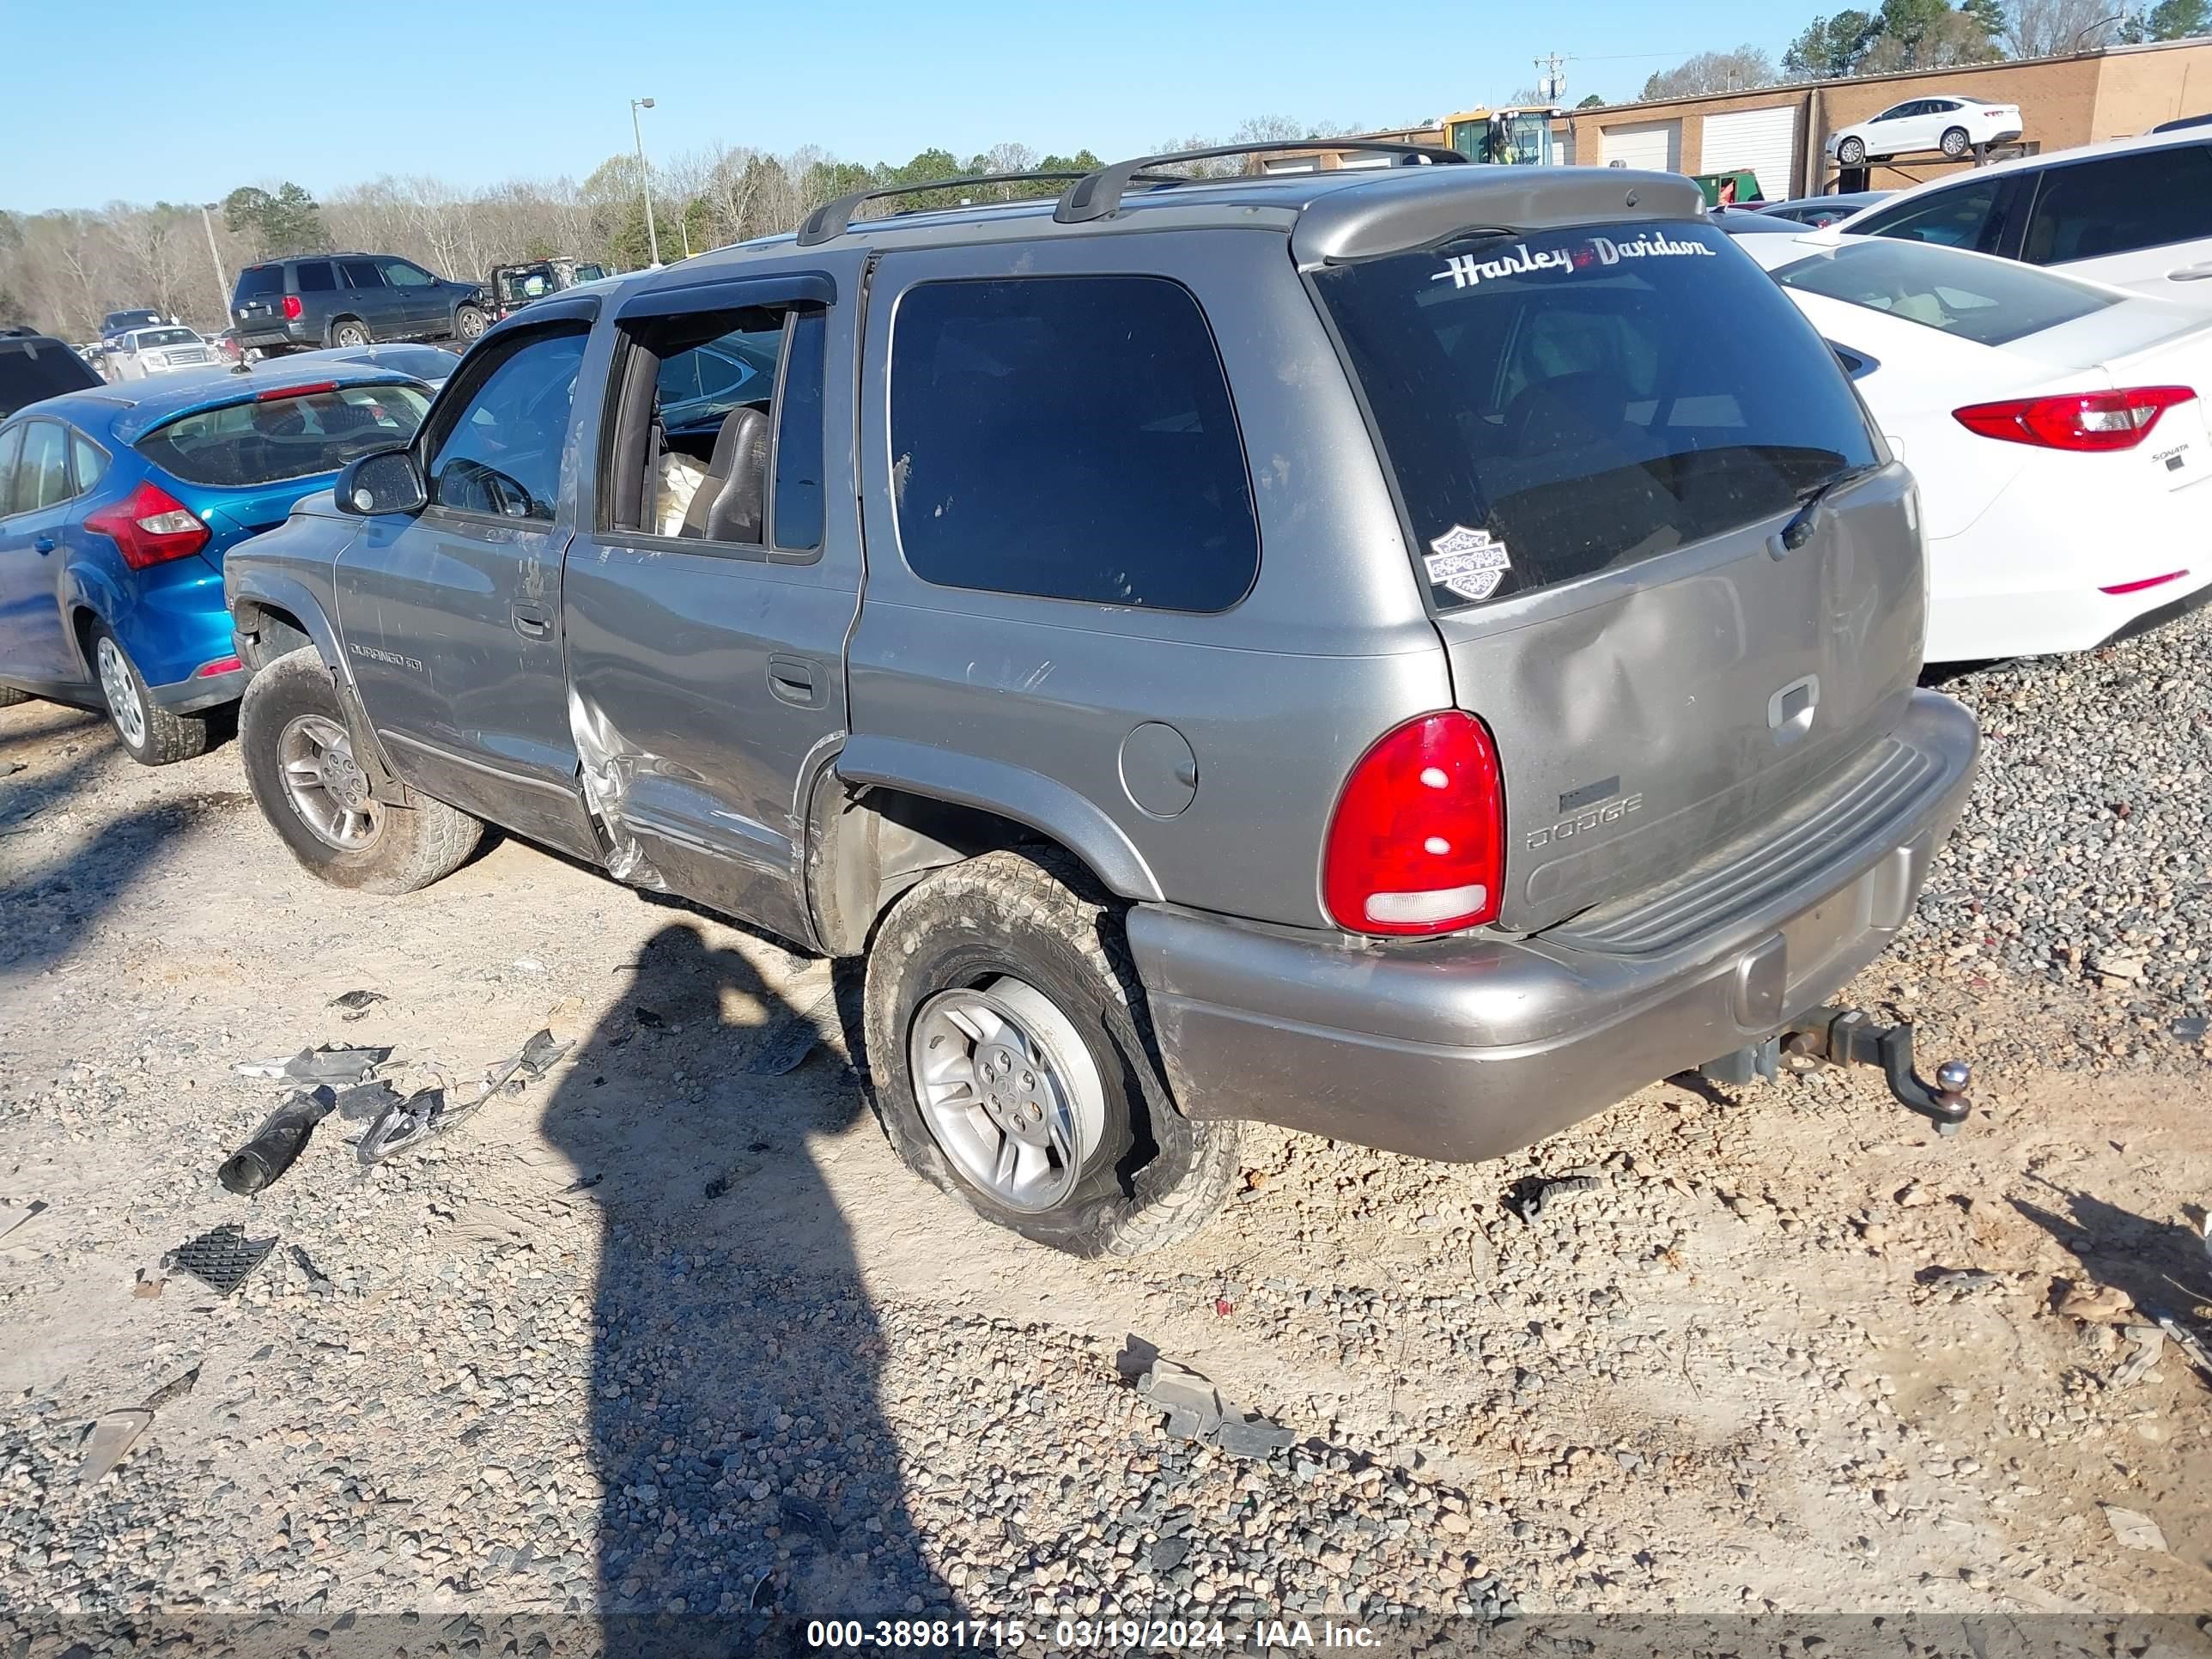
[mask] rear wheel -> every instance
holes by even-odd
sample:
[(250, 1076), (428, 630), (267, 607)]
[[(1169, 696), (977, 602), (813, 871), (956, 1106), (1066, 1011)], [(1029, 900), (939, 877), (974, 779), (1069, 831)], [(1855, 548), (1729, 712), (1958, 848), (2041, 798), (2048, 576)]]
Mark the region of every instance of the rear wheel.
[(112, 725), (126, 751), (143, 765), (160, 766), (195, 757), (205, 751), (208, 738), (207, 722), (198, 718), (175, 714), (155, 703), (140, 673), (105, 623), (94, 623), (88, 635), (93, 664)]
[(484, 313), (474, 305), (464, 304), (456, 310), (454, 326), (456, 336), (465, 341), (472, 341), (483, 333), (487, 325)]
[(331, 885), (385, 894), (409, 893), (435, 881), (459, 866), (474, 848), (483, 832), (478, 822), (443, 804), (416, 794), (414, 806), (402, 807), (373, 799), (367, 774), (355, 757), (331, 674), (311, 645), (276, 659), (254, 676), (241, 702), (238, 732), (248, 784), (264, 815), (304, 868)]
[(1971, 147), (1971, 139), (1964, 128), (1954, 127), (1944, 131), (1940, 140), (1940, 147), (1942, 154), (1948, 157), (1956, 159), (1965, 156)]
[(1867, 155), (1866, 147), (1863, 140), (1856, 137), (1848, 137), (1838, 144), (1838, 159), (1842, 165), (1855, 167), (1864, 164)]
[(877, 1110), (892, 1145), (913, 1170), (995, 1224), (1078, 1255), (1130, 1255), (1173, 1243), (1195, 1232), (1218, 1209), (1237, 1170), (1236, 1124), (1191, 1121), (1176, 1110), (1158, 1073), (1144, 999), (1112, 908), (1083, 896), (1079, 872), (1011, 852), (994, 852), (935, 873), (901, 899), (884, 921), (866, 962), (866, 1042)]
[(337, 319), (331, 326), (332, 344), (337, 347), (357, 348), (371, 344), (373, 337), (368, 326), (358, 319), (349, 317)]

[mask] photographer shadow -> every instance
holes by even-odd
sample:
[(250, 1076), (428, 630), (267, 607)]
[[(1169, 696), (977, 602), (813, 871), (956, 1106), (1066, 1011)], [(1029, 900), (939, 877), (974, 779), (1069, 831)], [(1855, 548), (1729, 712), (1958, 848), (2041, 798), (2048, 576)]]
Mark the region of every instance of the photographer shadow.
[(861, 1085), (833, 1051), (837, 1017), (821, 1005), (825, 1042), (787, 1076), (748, 1074), (768, 1033), (805, 1012), (830, 982), (823, 968), (799, 969), (780, 994), (748, 958), (686, 920), (663, 926), (640, 954), (632, 993), (582, 1042), (546, 1109), (544, 1132), (580, 1171), (584, 1200), (599, 1207), (599, 1261), (592, 1305), (589, 1457), (602, 1487), (596, 1542), (597, 1605), (607, 1652), (646, 1655), (793, 1650), (807, 1620), (957, 1618), (955, 1597), (922, 1557), (906, 1502), (899, 1448), (878, 1395), (887, 1346), (854, 1259), (851, 1237), (807, 1144), (854, 1126), (864, 1109)]

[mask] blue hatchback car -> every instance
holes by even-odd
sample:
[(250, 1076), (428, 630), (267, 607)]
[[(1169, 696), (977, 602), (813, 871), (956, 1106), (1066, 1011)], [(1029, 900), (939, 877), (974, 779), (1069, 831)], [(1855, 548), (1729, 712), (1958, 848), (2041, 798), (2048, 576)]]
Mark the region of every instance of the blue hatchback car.
[(33, 696), (106, 708), (127, 750), (143, 764), (164, 764), (202, 752), (207, 739), (204, 711), (239, 697), (247, 676), (233, 649), (221, 564), (231, 545), (283, 522), (297, 499), (330, 486), (337, 470), (357, 456), (410, 440), (432, 400), (429, 389), (394, 370), (322, 362), (295, 367), (276, 359), (241, 370), (191, 371), (52, 398), (21, 409), (0, 426), (0, 706)]

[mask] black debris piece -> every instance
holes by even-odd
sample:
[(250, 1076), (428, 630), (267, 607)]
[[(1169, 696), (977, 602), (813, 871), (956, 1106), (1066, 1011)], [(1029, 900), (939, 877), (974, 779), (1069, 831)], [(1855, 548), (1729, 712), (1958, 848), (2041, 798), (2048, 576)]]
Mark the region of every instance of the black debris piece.
[(373, 1122), (391, 1106), (398, 1103), (402, 1097), (389, 1082), (378, 1079), (345, 1089), (337, 1094), (336, 1109), (339, 1115), (348, 1121)]
[(165, 1263), (191, 1274), (222, 1296), (234, 1293), (270, 1255), (277, 1241), (275, 1237), (249, 1241), (241, 1224), (231, 1222), (185, 1242), (170, 1253)]
[(702, 1194), (707, 1200), (713, 1201), (726, 1194), (729, 1189), (730, 1182), (726, 1173), (712, 1177), (705, 1185)]
[(826, 1548), (835, 1548), (838, 1540), (838, 1530), (827, 1510), (819, 1504), (800, 1494), (787, 1492), (779, 1495), (779, 1512), (785, 1526), (799, 1528)]
[(633, 1018), (637, 1026), (653, 1030), (662, 1030), (667, 1029), (667, 1022), (662, 1015), (649, 1008), (639, 1006), (633, 1010)]
[(443, 1126), (447, 1114), (447, 1092), (442, 1087), (428, 1087), (388, 1106), (356, 1142), (357, 1157), (363, 1164), (374, 1164), (430, 1137)]
[(1182, 1439), (1209, 1444), (1237, 1457), (1265, 1458), (1290, 1447), (1292, 1432), (1259, 1413), (1249, 1413), (1226, 1400), (1205, 1376), (1175, 1361), (1158, 1357), (1135, 1381), (1138, 1391), (1166, 1413), (1165, 1431)]
[(572, 1042), (555, 1040), (550, 1029), (541, 1029), (525, 1043), (520, 1057), (521, 1069), (530, 1081), (538, 1080), (573, 1045)]
[(827, 1023), (836, 1019), (835, 989), (826, 989), (804, 1009), (788, 1010), (764, 1028), (753, 1042), (742, 1068), (745, 1074), (756, 1076), (780, 1076), (795, 1069), (828, 1035)]
[(288, 1247), (289, 1254), (293, 1261), (304, 1272), (311, 1285), (319, 1286), (329, 1285), (331, 1281), (329, 1276), (322, 1272), (303, 1247), (295, 1243)]
[(603, 1172), (579, 1178), (562, 1189), (560, 1195), (569, 1195), (581, 1193), (597, 1187), (604, 1179)]
[(155, 1411), (185, 1397), (192, 1391), (201, 1373), (202, 1366), (197, 1364), (188, 1370), (154, 1391), (142, 1404), (139, 1409), (149, 1412)]
[(1575, 1174), (1556, 1178), (1531, 1176), (1516, 1183), (1504, 1197), (1505, 1206), (1525, 1223), (1534, 1223), (1547, 1208), (1569, 1196), (1598, 1189), (1604, 1184), (1599, 1176), (1589, 1174)]
[(303, 1050), (290, 1058), (242, 1062), (234, 1068), (240, 1074), (319, 1085), (352, 1085), (362, 1082), (393, 1053), (392, 1047), (359, 1047), (345, 1045), (327, 1045)]
[(327, 1006), (342, 1011), (342, 1018), (349, 1024), (363, 1018), (374, 1006), (389, 1001), (389, 997), (363, 988), (344, 993), (331, 1000)]
[(217, 1172), (219, 1182), (228, 1192), (248, 1197), (269, 1187), (289, 1170), (306, 1146), (315, 1126), (335, 1108), (336, 1097), (331, 1088), (319, 1087), (310, 1091), (296, 1091), (267, 1117), (248, 1142), (225, 1161)]

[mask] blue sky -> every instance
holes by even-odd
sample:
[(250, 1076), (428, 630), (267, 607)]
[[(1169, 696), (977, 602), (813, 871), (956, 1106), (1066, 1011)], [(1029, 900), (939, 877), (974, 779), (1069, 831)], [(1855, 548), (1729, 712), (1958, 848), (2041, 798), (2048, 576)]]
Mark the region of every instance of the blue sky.
[(0, 142), (0, 207), (24, 210), (124, 200), (215, 200), (240, 184), (294, 178), (316, 193), (382, 174), (430, 173), (461, 185), (586, 172), (631, 142), (628, 99), (653, 94), (646, 143), (656, 158), (720, 141), (784, 150), (811, 141), (846, 159), (902, 161), (935, 143), (967, 155), (1007, 139), (1048, 150), (1133, 153), (1178, 135), (1226, 133), (1248, 115), (1393, 124), (1503, 97), (1534, 81), (1533, 58), (1553, 51), (1570, 56), (1568, 98), (1632, 96), (1650, 72), (1697, 51), (1752, 42), (1777, 52), (1813, 12), (1720, 0), (1686, 9), (1603, 0), (1573, 5), (1399, 6), (1343, 0), (1218, 0), (1212, 4), (1079, 9), (981, 0), (958, 4), (704, 3), (701, 0), (367, 1), (359, 6), (213, 7), (200, 0), (111, 0), (97, 8), (32, 3), (7, 8), (8, 55), (16, 64), (52, 66), (37, 76), (11, 76)]

